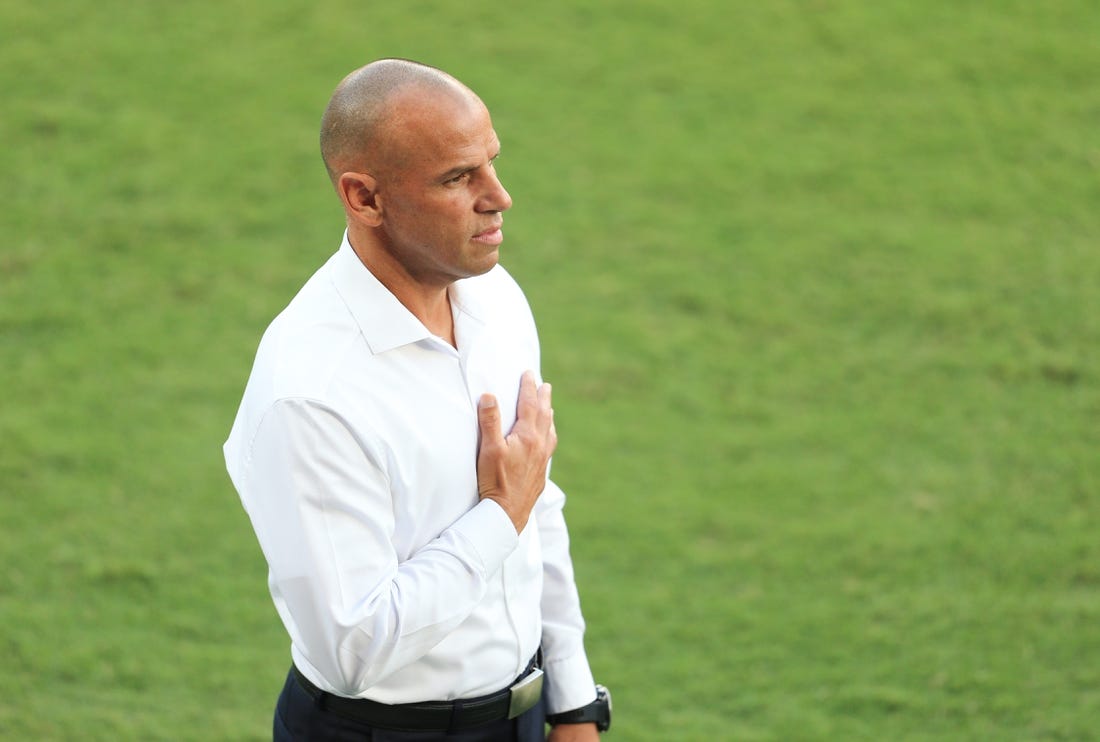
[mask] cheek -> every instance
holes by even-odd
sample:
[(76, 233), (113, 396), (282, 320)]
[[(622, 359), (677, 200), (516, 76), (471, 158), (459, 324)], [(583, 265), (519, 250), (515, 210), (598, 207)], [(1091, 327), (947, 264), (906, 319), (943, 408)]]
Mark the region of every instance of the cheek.
[(457, 258), (463, 251), (466, 238), (464, 231), (457, 228), (453, 222), (435, 215), (431, 218), (414, 218), (403, 223), (400, 230), (392, 233), (395, 239), (410, 256), (419, 255), (418, 260), (431, 263), (449, 262)]
[(449, 203), (439, 206), (431, 212), (425, 214), (422, 223), (422, 227), (439, 239), (450, 242), (460, 240), (464, 241), (469, 235), (471, 228), (469, 220), (465, 211)]
[(466, 241), (474, 232), (470, 217), (472, 210), (462, 194), (446, 193), (436, 198), (407, 199), (395, 200), (392, 205), (389, 228), (390, 234), (408, 244), (417, 244), (423, 248), (436, 249)]

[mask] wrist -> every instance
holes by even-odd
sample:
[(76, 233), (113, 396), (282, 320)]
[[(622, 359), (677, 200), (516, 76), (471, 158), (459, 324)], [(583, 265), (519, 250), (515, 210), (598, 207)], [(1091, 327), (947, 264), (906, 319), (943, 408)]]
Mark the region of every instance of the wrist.
[(550, 724), (556, 726), (564, 724), (589, 724), (594, 723), (600, 733), (610, 729), (612, 704), (609, 691), (603, 685), (596, 685), (597, 697), (595, 701), (582, 707), (559, 713), (547, 715), (547, 720)]

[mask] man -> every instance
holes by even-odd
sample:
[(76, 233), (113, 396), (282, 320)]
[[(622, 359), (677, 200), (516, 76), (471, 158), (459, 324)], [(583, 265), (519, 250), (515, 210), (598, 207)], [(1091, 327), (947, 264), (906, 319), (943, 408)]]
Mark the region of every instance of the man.
[(486, 107), (470, 89), (436, 68), (404, 60), (379, 60), (352, 73), (339, 84), (322, 119), (321, 148), (324, 162), (347, 217), (343, 244), (269, 327), (262, 340), (235, 423), (224, 448), (228, 470), (269, 564), (269, 588), (290, 638), (293, 664), (277, 704), (273, 729), (276, 740), (543, 740), (548, 718), (553, 742), (591, 742), (610, 721), (605, 690), (594, 684), (583, 646), (583, 623), (569, 555), (561, 491), (546, 477), (556, 441), (550, 385), (538, 381), (539, 347), (531, 312), (519, 288), (498, 263), (503, 214), (513, 203), (493, 169), (501, 148)]

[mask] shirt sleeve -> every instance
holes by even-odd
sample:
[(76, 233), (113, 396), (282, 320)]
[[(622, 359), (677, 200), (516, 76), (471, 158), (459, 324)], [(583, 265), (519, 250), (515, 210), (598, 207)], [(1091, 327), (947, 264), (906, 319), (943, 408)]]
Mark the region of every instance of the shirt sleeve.
[(408, 559), (399, 562), (392, 540), (395, 525), (391, 494), (383, 465), (385, 451), (352, 430), (338, 414), (316, 401), (294, 399), (277, 401), (264, 415), (251, 442), (238, 488), (269, 566), (271, 593), (296, 647), (338, 693), (354, 697), (398, 669), (418, 660), (455, 629), (473, 610), (485, 594), (488, 581), (519, 542), (516, 532), (504, 511), (492, 501), (482, 501)]
[(543, 628), (542, 644), (546, 677), (546, 697), (549, 713), (559, 713), (584, 706), (596, 699), (595, 684), (583, 644), (585, 625), (580, 606), (569, 549), (569, 537), (562, 510), (566, 495), (549, 479), (537, 505), (536, 516), (543, 553), (544, 584), (541, 605)]

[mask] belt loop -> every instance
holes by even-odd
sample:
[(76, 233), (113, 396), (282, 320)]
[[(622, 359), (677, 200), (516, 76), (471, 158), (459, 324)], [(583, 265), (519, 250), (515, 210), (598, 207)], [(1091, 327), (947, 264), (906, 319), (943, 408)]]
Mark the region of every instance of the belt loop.
[(453, 701), (451, 717), (448, 731), (448, 735), (459, 730), (459, 725), (463, 708), (463, 702), (460, 698)]

